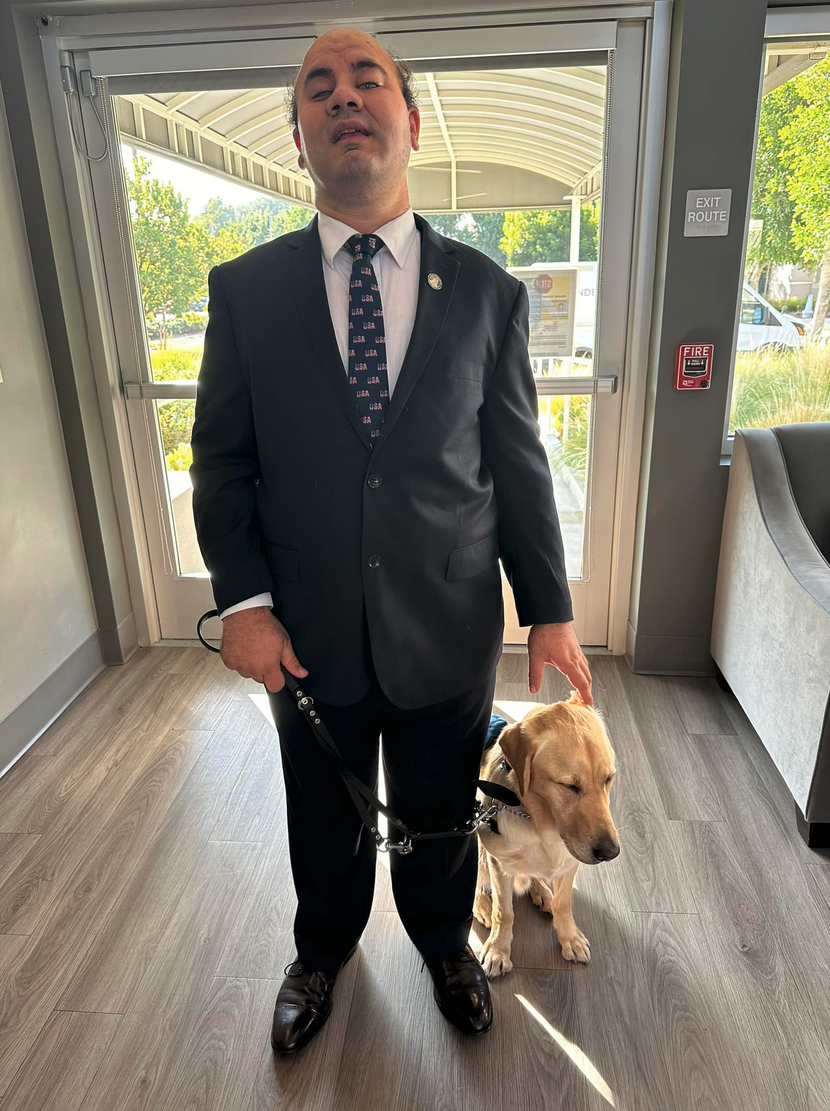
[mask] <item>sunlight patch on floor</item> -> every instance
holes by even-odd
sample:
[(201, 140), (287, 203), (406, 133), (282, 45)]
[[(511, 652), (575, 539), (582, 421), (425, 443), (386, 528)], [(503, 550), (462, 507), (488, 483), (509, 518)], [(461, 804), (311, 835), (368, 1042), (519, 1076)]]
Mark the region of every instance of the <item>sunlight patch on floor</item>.
[(248, 696), (254, 704), (259, 710), (269, 723), (274, 724), (267, 692), (261, 693), (252, 693)]
[(533, 1017), (569, 1057), (586, 1078), (607, 1101), (611, 1106), (615, 1105), (612, 1091), (583, 1051), (574, 1043), (568, 1040), (560, 1031), (556, 1030), (524, 996), (517, 993), (514, 995)]
[(505, 718), (510, 723), (517, 721), (522, 720), (531, 709), (538, 707), (541, 703), (537, 701), (522, 701), (495, 699), (493, 705), (493, 712)]

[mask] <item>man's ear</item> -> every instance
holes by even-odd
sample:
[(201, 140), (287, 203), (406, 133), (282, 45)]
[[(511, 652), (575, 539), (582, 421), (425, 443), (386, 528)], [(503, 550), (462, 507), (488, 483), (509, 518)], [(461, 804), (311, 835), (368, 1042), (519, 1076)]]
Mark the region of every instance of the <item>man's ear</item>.
[(305, 163), (302, 145), (302, 140), (300, 135), (299, 128), (295, 126), (292, 132), (292, 137), (298, 153), (298, 164), (301, 169), (305, 169)]
[(515, 770), (519, 784), (519, 791), (522, 798), (528, 793), (530, 784), (532, 760), (535, 753), (535, 747), (531, 739), (521, 728), (521, 722), (517, 722), (506, 727), (499, 736), (499, 741), (502, 751), (511, 767)]

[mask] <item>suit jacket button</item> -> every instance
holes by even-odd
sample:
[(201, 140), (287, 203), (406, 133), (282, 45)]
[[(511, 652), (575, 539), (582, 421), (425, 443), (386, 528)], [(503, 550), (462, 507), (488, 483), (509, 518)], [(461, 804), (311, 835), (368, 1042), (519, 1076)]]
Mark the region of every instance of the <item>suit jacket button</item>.
[(376, 474), (371, 474), (368, 478), (367, 482), (370, 487), (375, 488), (379, 487), (382, 483), (382, 477)]
[(368, 560), (368, 566), (374, 569), (381, 565), (381, 557), (377, 555), (371, 555)]

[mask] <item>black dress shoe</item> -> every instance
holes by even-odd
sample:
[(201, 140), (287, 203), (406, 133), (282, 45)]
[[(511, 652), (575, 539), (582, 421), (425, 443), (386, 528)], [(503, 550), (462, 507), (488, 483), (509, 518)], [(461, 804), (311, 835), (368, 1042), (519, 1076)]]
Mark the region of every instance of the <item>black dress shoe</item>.
[[(274, 1050), (283, 1053), (295, 1052), (307, 1044), (322, 1027), (331, 1013), (333, 989), (338, 972), (328, 976), (307, 968), (301, 961), (296, 961), (285, 967), (286, 977), (279, 990), (273, 1017), (271, 1043)], [(347, 963), (357, 948), (356, 943), (346, 957), (341, 968)]]
[(481, 965), (470, 947), (466, 947), (450, 957), (439, 961), (424, 960), (435, 983), (434, 997), (444, 1017), (464, 1033), (478, 1034), (489, 1030), (492, 1024), (492, 1005), (488, 981)]

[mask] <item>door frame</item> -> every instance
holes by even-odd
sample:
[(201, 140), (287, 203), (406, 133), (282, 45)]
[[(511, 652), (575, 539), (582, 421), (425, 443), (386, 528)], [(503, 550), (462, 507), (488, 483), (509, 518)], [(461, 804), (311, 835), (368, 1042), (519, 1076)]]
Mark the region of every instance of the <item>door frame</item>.
[[(140, 644), (159, 643), (160, 632), (147, 537), (143, 519), (125, 397), (88, 164), (77, 154), (60, 69), (71, 60), (70, 51), (120, 51), (136, 47), (272, 38), (278, 32), (296, 39), (311, 36), (339, 23), (324, 3), (299, 3), (270, 8), (266, 28), (262, 9), (235, 8), (52, 18), (40, 33), (75, 253), (85, 306), (99, 400), (105, 416), (105, 433), (119, 498), (119, 521), (126, 550)], [(557, 24), (594, 22), (595, 32), (602, 33), (598, 20), (616, 19), (622, 37), (640, 35), (643, 60), (639, 105), (639, 140), (632, 155), (636, 160), (635, 218), (631, 246), (629, 305), (621, 370), (619, 437), (614, 447), (617, 460), (613, 508), (607, 645), (614, 654), (624, 651), (633, 558), (635, 522), (645, 400), (645, 379), (654, 269), (668, 61), (671, 0), (655, 0), (651, 3), (552, 7), (532, 0), (515, 7), (536, 21)], [(497, 14), (482, 12), (477, 1), (459, 0), (457, 16), (438, 15), (441, 5), (430, 0), (417, 0), (408, 17), (403, 4), (393, 20), (410, 31), (458, 28), (460, 18), (482, 28), (504, 23), (504, 8)], [(374, 19), (371, 4), (358, 0), (348, 23), (373, 31), (390, 30), (390, 21)], [(298, 16), (317, 20), (300, 24)]]

